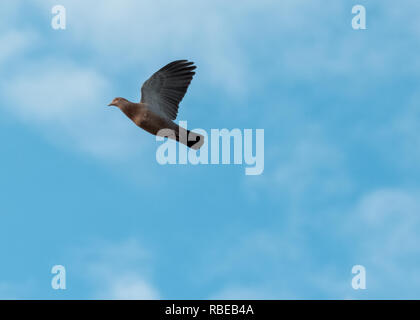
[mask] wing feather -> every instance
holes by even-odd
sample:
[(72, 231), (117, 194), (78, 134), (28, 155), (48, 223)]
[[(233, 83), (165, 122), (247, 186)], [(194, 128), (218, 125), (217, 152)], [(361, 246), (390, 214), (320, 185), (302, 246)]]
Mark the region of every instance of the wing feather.
[(193, 62), (189, 62), (188, 60), (177, 60), (166, 65), (155, 73), (142, 85), (141, 92), (141, 103), (146, 103), (155, 112), (172, 120), (176, 118), (178, 112), (179, 104), (182, 100), (194, 76), (196, 67)]

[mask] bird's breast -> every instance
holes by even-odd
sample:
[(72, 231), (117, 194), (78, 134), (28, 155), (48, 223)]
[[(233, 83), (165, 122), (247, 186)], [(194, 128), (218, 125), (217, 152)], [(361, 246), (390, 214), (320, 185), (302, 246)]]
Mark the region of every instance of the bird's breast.
[(141, 127), (142, 127), (148, 122), (150, 117), (147, 110), (143, 110), (139, 112), (132, 118), (132, 119), (135, 124)]

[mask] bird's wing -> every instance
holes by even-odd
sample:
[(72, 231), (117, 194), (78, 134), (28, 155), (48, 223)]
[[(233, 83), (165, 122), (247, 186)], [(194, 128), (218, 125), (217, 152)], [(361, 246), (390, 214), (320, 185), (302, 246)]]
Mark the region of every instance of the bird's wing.
[(172, 120), (176, 118), (178, 111), (178, 106), (184, 96), (195, 73), (193, 70), (197, 67), (193, 65), (193, 63), (186, 60), (178, 60), (168, 64), (155, 73), (142, 85), (141, 92), (141, 103), (146, 103), (155, 112)]

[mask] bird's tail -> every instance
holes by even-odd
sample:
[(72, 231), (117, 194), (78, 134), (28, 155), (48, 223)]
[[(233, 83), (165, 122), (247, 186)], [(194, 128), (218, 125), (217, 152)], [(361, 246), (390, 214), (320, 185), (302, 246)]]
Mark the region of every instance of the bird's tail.
[(197, 150), (201, 148), (201, 147), (204, 143), (204, 136), (196, 133), (189, 130), (187, 130), (188, 136), (187, 142), (187, 146), (195, 150)]
[(204, 136), (189, 130), (185, 130), (184, 128), (180, 127), (179, 126), (179, 130), (176, 136), (176, 140), (181, 143), (195, 150), (198, 150), (204, 143)]

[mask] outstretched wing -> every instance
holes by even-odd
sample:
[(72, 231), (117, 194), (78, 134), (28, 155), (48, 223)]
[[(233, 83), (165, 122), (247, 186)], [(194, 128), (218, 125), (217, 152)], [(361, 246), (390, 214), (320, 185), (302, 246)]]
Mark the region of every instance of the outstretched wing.
[(193, 62), (189, 62), (186, 60), (178, 60), (168, 64), (155, 73), (142, 85), (141, 92), (141, 103), (146, 103), (155, 112), (172, 120), (176, 118), (178, 111), (178, 106), (184, 96), (195, 73), (193, 71), (196, 67)]

